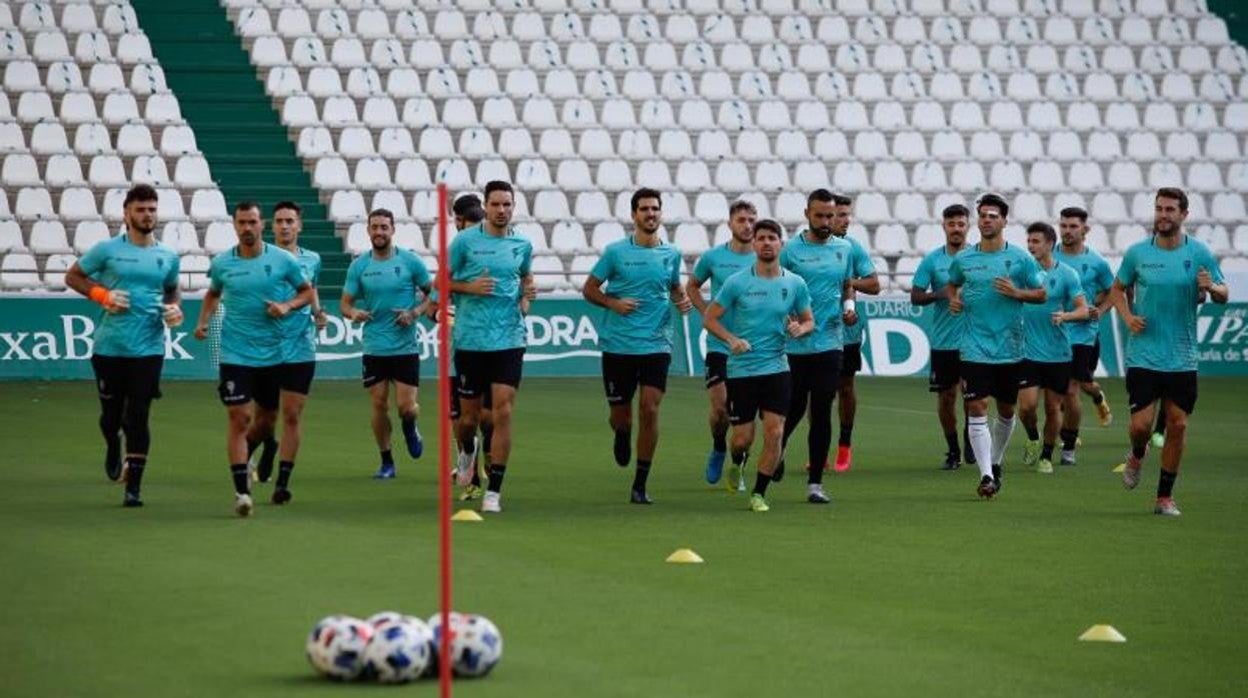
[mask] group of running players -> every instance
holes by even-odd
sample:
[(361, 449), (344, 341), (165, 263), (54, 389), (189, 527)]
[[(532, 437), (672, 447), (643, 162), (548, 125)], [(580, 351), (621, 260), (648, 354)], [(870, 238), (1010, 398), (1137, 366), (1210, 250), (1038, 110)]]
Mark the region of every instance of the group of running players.
[[(942, 210), (945, 244), (926, 255), (914, 275), (911, 302), (934, 305), (930, 382), (947, 448), (941, 468), (956, 471), (964, 460), (979, 468), (978, 496), (992, 499), (1002, 488), (1002, 462), (1018, 415), (1028, 436), (1022, 464), (1050, 474), (1060, 437), (1060, 465), (1074, 465), (1081, 417), (1079, 391), (1091, 396), (1103, 426), (1113, 417), (1093, 374), (1099, 360), (1098, 321), (1112, 306), (1129, 329), (1125, 358), (1131, 418), (1123, 484), (1134, 489), (1150, 442), (1162, 447), (1155, 513), (1178, 516), (1172, 493), (1197, 392), (1196, 313), (1201, 301), (1227, 302), (1228, 288), (1209, 247), (1182, 232), (1189, 202), (1181, 189), (1162, 188), (1156, 194), (1152, 236), (1127, 250), (1115, 277), (1105, 259), (1085, 245), (1088, 213), (1078, 207), (1061, 210), (1059, 232), (1044, 221), (1026, 227), (1026, 250), (1004, 240), (1010, 205), (996, 193), (980, 197), (973, 212), (981, 241), (966, 245), (972, 210), (956, 204)], [(632, 233), (606, 246), (581, 289), (586, 301), (605, 310), (598, 331), (615, 462), (634, 469), (630, 502), (651, 505), (647, 484), (659, 437), (659, 413), (672, 357), (672, 312), (700, 311), (708, 335), (705, 361), (711, 443), (703, 476), (744, 492), (747, 462), (760, 420), (763, 438), (748, 508), (765, 513), (767, 487), (784, 476), (788, 442), (801, 421), (807, 418), (807, 502), (827, 505), (823, 473), (850, 470), (863, 334), (855, 297), (880, 293), (879, 277), (865, 246), (849, 235), (853, 200), (823, 189), (809, 193), (803, 227), (791, 236), (744, 200), (729, 207), (729, 240), (705, 253), (682, 283), (682, 254), (662, 236), (662, 193), (643, 187), (631, 196)], [(264, 217), (259, 203), (241, 202), (232, 211), (238, 245), (214, 257), (194, 336), (206, 340), (213, 317), (220, 313), (219, 396), (227, 412), (227, 449), (238, 515), (252, 514), (251, 482), (275, 480), (270, 501), (286, 505), (300, 440), (301, 415), (315, 372), (316, 333), (327, 321), (317, 290), (320, 256), (298, 245), (302, 211), (291, 201), (272, 207), (275, 245), (263, 241)], [(452, 410), (458, 444), (454, 475), (465, 499), (481, 498), (481, 511), (497, 514), (511, 447), (511, 421), (527, 340), (524, 317), (537, 294), (531, 267), (532, 243), (512, 226), (515, 193), (508, 182), (494, 181), (453, 204), (457, 233), (448, 251), (455, 369)], [(123, 506), (138, 507), (151, 439), (148, 425), (151, 402), (158, 397), (166, 329), (181, 324), (178, 254), (155, 239), (157, 192), (138, 184), (124, 198), (124, 231), (92, 248), (65, 275), (68, 286), (102, 306), (92, 360), (100, 399), (106, 475), (125, 484)], [(351, 262), (339, 306), (342, 318), (363, 325), (363, 386), (369, 391), (381, 480), (396, 477), (389, 403), (392, 386), (406, 451), (415, 460), (424, 450), (418, 422), (419, 355), (415, 327), (421, 316), (441, 322), (430, 273), (418, 254), (395, 245), (393, 213), (377, 208), (366, 219), (371, 249)], [(832, 407), (839, 398), (839, 440), (831, 463)], [(960, 432), (955, 407), (960, 390), (966, 417)], [(633, 398), (637, 398), (637, 435), (633, 442)]]

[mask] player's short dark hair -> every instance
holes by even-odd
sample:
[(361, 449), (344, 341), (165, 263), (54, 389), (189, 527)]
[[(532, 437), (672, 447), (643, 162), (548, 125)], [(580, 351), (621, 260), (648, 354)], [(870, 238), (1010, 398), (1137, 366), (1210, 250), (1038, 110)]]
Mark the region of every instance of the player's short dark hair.
[(1027, 227), (1027, 234), (1042, 234), (1047, 241), (1051, 244), (1055, 244), (1057, 239), (1056, 233), (1054, 229), (1050, 224), (1043, 222), (1034, 222)]
[(158, 201), (159, 199), (157, 190), (152, 186), (145, 184), (138, 184), (128, 190), (123, 202), (123, 208), (134, 202), (139, 202)]
[(295, 201), (280, 201), (274, 205), (273, 211), (274, 217), (280, 210), (293, 210), (298, 217), (302, 218), (302, 209)]
[(378, 208), (369, 212), (367, 217), (370, 222), (373, 217), (383, 217), (388, 219), (391, 227), (394, 228), (394, 215), (390, 210), (383, 208)]
[(501, 191), (514, 195), (514, 190), (511, 184), (508, 182), (500, 180), (492, 180), (487, 183), (482, 194), (487, 202), (492, 192)]
[(729, 208), (729, 216), (731, 217), (742, 211), (748, 211), (757, 215), (757, 207), (751, 202), (740, 198), (732, 203)]
[(262, 210), (260, 204), (254, 201), (248, 200), (244, 200), (236, 203), (233, 209), (233, 214), (236, 215), (243, 212), (254, 209), (255, 210), (262, 215)]
[(755, 235), (761, 231), (767, 231), (772, 232), (783, 240), (784, 234), (783, 228), (777, 221), (770, 219), (762, 219), (755, 222), (752, 229)]
[(826, 203), (831, 203), (835, 201), (835, 195), (830, 191), (824, 188), (820, 188), (813, 191), (808, 195), (807, 202), (808, 207), (815, 202)]
[(852, 198), (846, 195), (834, 193), (832, 199), (835, 206), (845, 206), (852, 205), (853, 201)]
[(1185, 192), (1181, 189), (1177, 187), (1163, 187), (1158, 190), (1155, 198), (1164, 198), (1177, 200), (1179, 203), (1179, 208), (1181, 212), (1188, 212), (1189, 201)]
[(641, 200), (651, 198), (658, 200), (660, 209), (662, 208), (662, 204), (661, 193), (655, 189), (647, 187), (643, 187), (634, 192), (631, 198), (630, 203), (631, 211), (635, 213), (638, 209)]
[(1000, 195), (993, 193), (989, 193), (980, 198), (977, 204), (977, 208), (989, 207), (996, 208), (999, 214), (1003, 218), (1008, 218), (1009, 206), (1007, 202)]
[(456, 199), (452, 206), (453, 215), (466, 219), (469, 223), (476, 223), (481, 221), (484, 217), (484, 212), (480, 198), (473, 194), (467, 194)]
[(1071, 206), (1062, 209), (1059, 213), (1061, 218), (1078, 218), (1081, 222), (1086, 223), (1088, 219), (1088, 212), (1083, 208), (1075, 206)]
[(962, 217), (969, 218), (970, 213), (968, 208), (962, 204), (951, 204), (943, 209), (942, 214), (942, 219), (948, 219)]

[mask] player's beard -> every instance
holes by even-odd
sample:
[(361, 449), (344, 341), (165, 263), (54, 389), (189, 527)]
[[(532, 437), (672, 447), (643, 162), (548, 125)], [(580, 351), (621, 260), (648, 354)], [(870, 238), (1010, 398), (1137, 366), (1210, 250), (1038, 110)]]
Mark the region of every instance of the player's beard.
[(246, 247), (251, 247), (257, 244), (258, 236), (254, 233), (247, 232), (239, 235), (239, 240), (242, 245)]
[(832, 227), (811, 227), (810, 231), (819, 241), (826, 241), (835, 233)]
[(142, 235), (152, 235), (156, 227), (155, 219), (153, 218), (150, 225), (146, 225), (144, 220), (140, 219), (130, 220), (126, 221), (127, 228)]
[(1178, 225), (1166, 223), (1168, 224), (1155, 224), (1155, 234), (1162, 237), (1169, 238), (1173, 237), (1177, 234), (1179, 227)]
[(377, 252), (387, 252), (391, 245), (391, 238), (372, 237), (371, 240), (373, 250)]

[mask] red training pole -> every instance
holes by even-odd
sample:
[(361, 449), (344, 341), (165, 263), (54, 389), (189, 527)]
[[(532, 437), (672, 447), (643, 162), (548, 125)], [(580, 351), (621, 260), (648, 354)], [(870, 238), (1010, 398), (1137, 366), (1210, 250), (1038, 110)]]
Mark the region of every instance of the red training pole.
[(450, 287), (447, 242), (448, 189), (445, 183), (439, 183), (437, 188), (438, 210), (438, 269), (436, 278), (438, 298), (438, 384), (440, 388), (439, 413), (439, 494), (440, 562), (441, 648), (439, 655), (439, 671), (440, 697), (447, 698), (451, 696), (452, 687), (450, 650), (453, 640), (450, 619), (452, 603), (451, 546), (451, 512), (450, 455), (451, 431), (449, 418), (450, 382), (449, 373), (450, 351), (449, 330), (450, 324), (449, 307)]

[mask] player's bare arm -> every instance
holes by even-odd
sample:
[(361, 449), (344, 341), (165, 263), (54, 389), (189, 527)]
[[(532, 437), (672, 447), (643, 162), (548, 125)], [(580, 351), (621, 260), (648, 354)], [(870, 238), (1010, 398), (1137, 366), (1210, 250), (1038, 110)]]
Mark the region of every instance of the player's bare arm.
[(637, 299), (627, 298), (616, 298), (609, 296), (601, 290), (603, 280), (590, 275), (583, 286), (582, 295), (591, 304), (611, 310), (621, 315), (627, 315), (634, 311), (638, 304)]

